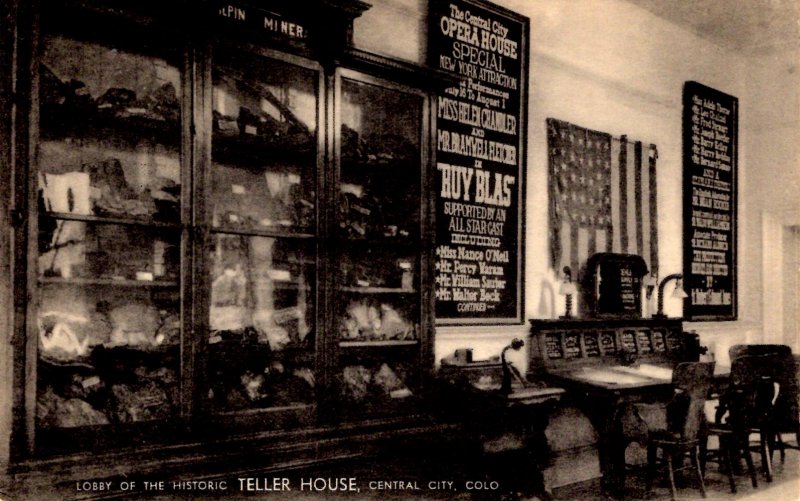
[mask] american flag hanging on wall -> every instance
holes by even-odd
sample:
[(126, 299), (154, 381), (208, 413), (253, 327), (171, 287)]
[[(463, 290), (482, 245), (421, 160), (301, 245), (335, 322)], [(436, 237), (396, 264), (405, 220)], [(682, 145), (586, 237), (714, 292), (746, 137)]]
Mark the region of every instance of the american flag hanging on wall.
[(656, 172), (657, 149), (652, 143), (644, 152), (642, 143), (628, 141), (627, 137), (613, 138), (610, 134), (594, 131), (555, 119), (548, 119), (549, 183), (549, 233), (551, 253), (551, 264), (557, 271), (569, 265), (575, 274), (579, 273), (590, 256), (601, 251), (639, 255), (646, 260), (650, 274), (658, 275), (658, 250)]

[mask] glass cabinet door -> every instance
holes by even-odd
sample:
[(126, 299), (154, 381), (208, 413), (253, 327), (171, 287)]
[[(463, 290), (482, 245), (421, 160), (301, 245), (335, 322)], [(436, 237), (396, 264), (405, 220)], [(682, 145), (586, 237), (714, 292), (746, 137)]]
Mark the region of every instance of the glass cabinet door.
[(262, 414), (270, 411), (281, 421), (274, 426), (297, 426), (312, 416), (308, 411), (316, 400), (315, 348), (316, 344), (316, 305), (318, 130), (320, 75), (315, 69), (252, 54), (217, 50), (212, 63), (213, 97), (211, 168), (207, 185), (211, 231), (208, 261), (210, 288), (206, 353), (207, 402), (212, 414)]
[[(31, 215), (21, 233), (27, 232), (25, 277), (30, 301), (18, 303), (25, 313), (26, 342), (14, 348), (24, 362), (14, 368), (25, 387), (15, 395), (15, 429), (24, 430), (26, 454), (45, 454), (192, 439), (208, 431), (240, 433), (256, 429), (281, 429), (407, 413), (418, 410), (429, 361), (432, 299), (426, 268), (432, 235), (424, 230), (430, 215), (427, 173), (429, 102), (423, 92), (340, 68), (326, 75), (321, 66), (300, 56), (210, 39), (200, 43), (174, 40), (135, 16), (86, 8), (42, 11), (37, 60), (34, 159), (25, 191)], [(318, 419), (319, 402), (330, 418)]]
[(181, 89), (180, 56), (165, 49), (149, 50), (146, 43), (135, 49), (123, 45), (129, 38), (108, 33), (95, 39), (78, 38), (46, 21), (41, 47), (39, 110), (40, 138), (37, 157), (38, 171), (32, 183), (38, 192), (38, 237), (33, 244), (37, 268), (34, 311), (30, 328), (37, 340), (35, 427), (38, 444), (53, 445), (66, 440), (65, 430), (92, 427), (117, 430), (135, 423), (170, 420), (180, 413), (181, 275)]
[(421, 297), (420, 293), (423, 148), (423, 124), (424, 98), (418, 94), (383, 84), (344, 71), (339, 81), (340, 103), (337, 108), (339, 118), (339, 162), (337, 191), (334, 320), (339, 341), (338, 383), (345, 418), (357, 418), (412, 409), (417, 398), (420, 375)]

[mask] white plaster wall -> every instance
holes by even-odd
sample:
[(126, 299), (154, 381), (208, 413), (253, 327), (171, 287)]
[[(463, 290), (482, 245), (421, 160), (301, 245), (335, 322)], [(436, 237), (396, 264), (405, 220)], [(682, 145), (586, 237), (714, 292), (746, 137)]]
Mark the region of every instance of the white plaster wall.
[(796, 354), (800, 351), (800, 296), (798, 292), (800, 288), (800, 226), (791, 226), (784, 229), (784, 235), (785, 251), (783, 257), (784, 281), (782, 290), (784, 307), (783, 342), (791, 346)]
[[(683, 82), (694, 80), (740, 98), (739, 168), (740, 182), (739, 231), (739, 321), (731, 322), (686, 324), (725, 360), (731, 343), (763, 340), (762, 213), (796, 208), (800, 174), (798, 159), (800, 102), (796, 51), (769, 58), (744, 58), (622, 0), (495, 0), (495, 3), (531, 18), (528, 158), (525, 243), (525, 319), (555, 317), (563, 312), (563, 299), (557, 296), (555, 310), (540, 300), (543, 282), (553, 282), (553, 273), (548, 264), (547, 221), (547, 161), (545, 119), (551, 117), (658, 145), (659, 258), (662, 276), (682, 270), (681, 169), (681, 122)], [(421, 63), (425, 61), (426, 0), (373, 0), (373, 6), (355, 25), (355, 42), (360, 48)], [(527, 335), (527, 325), (496, 327), (439, 327), (435, 346), (437, 361), (457, 348), (472, 347), (477, 358), (496, 354), (512, 337)], [(681, 315), (680, 302), (666, 297), (664, 310), (673, 317)], [(517, 363), (524, 365), (524, 356), (520, 352)]]
[(763, 265), (746, 270), (749, 274), (747, 279), (760, 285), (757, 296), (752, 297), (753, 316), (764, 321), (763, 339), (781, 339), (775, 331), (781, 328), (775, 321), (782, 320), (782, 310), (774, 311), (775, 305), (771, 295), (780, 287), (779, 281), (785, 271), (776, 259), (782, 259), (782, 228), (771, 234), (772, 230), (762, 226), (765, 220), (770, 221), (781, 227), (798, 223), (796, 214), (800, 208), (800, 111), (800, 51), (795, 50), (764, 57), (754, 57), (750, 59), (747, 79), (749, 92), (753, 96), (752, 125), (748, 130), (747, 154), (752, 182), (747, 184), (744, 196), (749, 204), (761, 212), (761, 218), (754, 218), (752, 230), (754, 236), (767, 234), (762, 241), (751, 240), (752, 251), (763, 260)]
[(354, 21), (354, 45), (361, 48), (383, 55), (415, 62), (422, 63), (425, 57), (427, 41), (427, 0), (371, 0), (372, 7)]
[(783, 336), (785, 326), (798, 312), (783, 311), (791, 302), (785, 300), (787, 271), (783, 265), (786, 250), (784, 244), (785, 228), (800, 224), (800, 51), (795, 49), (744, 58), (743, 80), (745, 87), (743, 100), (740, 96), (740, 165), (746, 166), (740, 172), (739, 272), (740, 290), (740, 322), (731, 323), (692, 325), (704, 330), (704, 341), (716, 348), (719, 362), (727, 361), (726, 347), (732, 339), (750, 342), (785, 343), (792, 345), (794, 341)]

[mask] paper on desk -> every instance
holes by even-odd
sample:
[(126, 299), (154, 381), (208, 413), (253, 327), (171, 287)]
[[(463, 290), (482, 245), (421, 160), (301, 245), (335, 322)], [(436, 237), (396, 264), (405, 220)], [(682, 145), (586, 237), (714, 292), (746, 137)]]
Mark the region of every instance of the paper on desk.
[(637, 367), (619, 366), (614, 367), (613, 370), (625, 373), (667, 381), (671, 381), (673, 372), (671, 369), (650, 364), (642, 364)]
[(532, 398), (553, 396), (554, 395), (559, 395), (566, 392), (561, 388), (552, 387), (550, 388), (524, 388), (516, 389), (507, 397), (511, 400), (520, 400)]
[(607, 369), (593, 369), (585, 368), (584, 370), (573, 374), (574, 377), (592, 382), (612, 384), (631, 385), (644, 384), (652, 381), (648, 378)]

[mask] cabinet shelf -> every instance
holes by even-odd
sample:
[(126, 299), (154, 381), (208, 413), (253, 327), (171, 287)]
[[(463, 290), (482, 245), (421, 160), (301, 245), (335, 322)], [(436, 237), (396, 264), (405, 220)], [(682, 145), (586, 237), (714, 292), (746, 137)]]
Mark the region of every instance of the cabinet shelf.
[(339, 238), (341, 242), (348, 245), (353, 245), (375, 247), (373, 246), (390, 247), (402, 251), (415, 252), (419, 250), (419, 243), (415, 235), (391, 237), (383, 236), (361, 237), (354, 237), (343, 235)]
[(78, 138), (99, 141), (105, 141), (110, 139), (128, 142), (132, 145), (138, 144), (142, 139), (149, 138), (160, 144), (170, 146), (177, 153), (180, 147), (181, 131), (179, 122), (165, 120), (143, 116), (134, 115), (122, 117), (96, 110), (92, 110), (81, 112), (72, 112), (56, 107), (42, 113), (42, 138), (46, 140), (61, 140), (69, 138)]
[[(300, 231), (296, 232), (281, 230), (259, 229), (254, 229), (238, 227), (218, 225), (211, 228), (211, 233), (220, 234), (229, 234), (245, 236), (276, 238), (284, 238), (311, 239), (315, 237), (314, 233)], [(308, 230), (308, 228), (301, 228), (304, 230)]]
[(268, 344), (256, 342), (249, 339), (240, 338), (236, 339), (227, 338), (207, 342), (207, 350), (252, 354), (264, 352), (276, 357), (280, 357), (284, 359), (290, 359), (297, 362), (313, 362), (313, 345), (299, 344), (291, 344), (279, 350), (273, 350)]
[(313, 408), (314, 404), (297, 403), (288, 405), (245, 409), (233, 411), (220, 411), (213, 413), (218, 416), (241, 416), (265, 414), (271, 414), (294, 410), (303, 410)]
[(102, 344), (92, 347), (88, 355), (71, 359), (62, 359), (54, 358), (44, 355), (39, 358), (39, 362), (52, 368), (72, 370), (87, 370), (92, 371), (106, 369), (110, 360), (133, 360), (132, 365), (144, 359), (153, 359), (157, 360), (165, 356), (174, 356), (181, 347), (177, 344), (149, 345), (145, 346), (127, 345), (107, 345)]
[(175, 354), (180, 349), (180, 345), (176, 343), (158, 345), (130, 345), (126, 344), (114, 345), (106, 345), (102, 344), (95, 347), (92, 352), (93, 360), (102, 357), (109, 359), (137, 359), (145, 357), (159, 357), (165, 355)]
[(407, 169), (419, 161), (412, 158), (401, 158), (381, 159), (377, 158), (373, 160), (369, 159), (363, 159), (343, 158), (341, 164), (342, 170), (353, 177), (361, 177), (368, 174), (372, 175), (377, 172), (388, 169)]
[(166, 222), (145, 218), (124, 218), (89, 215), (78, 214), (59, 212), (51, 212), (49, 211), (39, 214), (43, 217), (47, 217), (60, 220), (75, 221), (99, 224), (107, 224), (133, 226), (172, 229), (182, 229), (184, 226), (179, 223)]
[(242, 136), (238, 135), (232, 136), (215, 134), (212, 140), (212, 160), (216, 163), (234, 164), (238, 167), (245, 167), (252, 170), (262, 171), (266, 169), (269, 164), (277, 161), (284, 162), (290, 162), (298, 166), (308, 165), (310, 169), (315, 167), (315, 160), (316, 148), (311, 140), (305, 143), (291, 144), (281, 144), (280, 137), (270, 141), (266, 137), (249, 135)]
[(302, 285), (295, 280), (285, 281), (278, 281), (272, 280), (272, 286), (276, 289), (286, 290), (284, 289), (297, 290), (310, 291), (311, 287), (308, 285)]
[(38, 280), (40, 284), (46, 285), (51, 284), (82, 286), (88, 285), (103, 286), (138, 287), (149, 288), (174, 288), (179, 286), (178, 281), (173, 281), (155, 280), (151, 281), (145, 280), (121, 279), (105, 278), (85, 278), (77, 277), (73, 278), (53, 277), (40, 277)]
[(349, 286), (345, 286), (338, 289), (343, 292), (363, 294), (412, 294), (417, 292), (417, 290), (412, 288), (403, 288), (381, 287), (367, 287)]
[(411, 340), (395, 340), (373, 341), (339, 341), (339, 346), (342, 348), (381, 348), (392, 347), (411, 346), (415, 346), (419, 344), (419, 340), (415, 339)]

